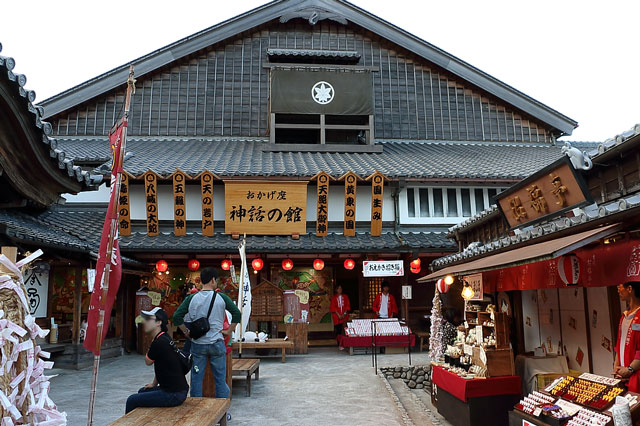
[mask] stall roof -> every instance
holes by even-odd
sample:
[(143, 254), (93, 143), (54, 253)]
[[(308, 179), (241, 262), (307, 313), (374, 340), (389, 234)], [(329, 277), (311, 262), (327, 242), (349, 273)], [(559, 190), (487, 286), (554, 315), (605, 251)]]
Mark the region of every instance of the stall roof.
[(534, 262), (558, 257), (619, 231), (622, 225), (618, 223), (563, 237), (527, 246), (481, 258), (470, 262), (459, 264), (444, 268), (419, 279), (418, 282), (430, 281), (448, 275), (456, 275), (479, 272)]

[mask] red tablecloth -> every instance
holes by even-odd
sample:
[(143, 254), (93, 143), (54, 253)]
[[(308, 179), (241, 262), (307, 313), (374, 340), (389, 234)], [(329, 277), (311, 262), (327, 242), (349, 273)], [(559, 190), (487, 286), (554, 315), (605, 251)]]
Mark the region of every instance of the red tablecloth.
[(467, 402), (468, 398), (491, 396), (516, 394), (520, 395), (521, 391), (521, 380), (519, 376), (507, 376), (482, 379), (472, 379), (468, 380), (460, 377), (452, 373), (441, 367), (434, 366), (432, 372), (432, 383), (464, 402)]
[[(364, 336), (360, 337), (351, 337), (340, 335), (338, 338), (338, 342), (341, 347), (371, 347), (373, 338)], [(407, 347), (407, 335), (400, 335), (398, 336), (378, 336), (376, 339), (376, 346), (394, 346)], [(415, 335), (411, 334), (410, 337), (411, 346), (415, 346)]]

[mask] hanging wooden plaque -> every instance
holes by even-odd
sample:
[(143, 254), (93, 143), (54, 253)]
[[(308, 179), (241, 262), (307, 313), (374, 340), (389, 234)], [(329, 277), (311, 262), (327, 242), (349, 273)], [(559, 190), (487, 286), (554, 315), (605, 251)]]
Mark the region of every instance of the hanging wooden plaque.
[(317, 209), (316, 232), (316, 236), (326, 236), (328, 231), (328, 212), (329, 190), (329, 183), (330, 177), (327, 173), (323, 171), (316, 176), (317, 190)]
[(380, 236), (382, 232), (382, 216), (383, 198), (384, 176), (381, 172), (376, 172), (366, 179), (371, 181), (372, 189), (371, 221), (371, 236)]
[(186, 233), (186, 177), (184, 173), (180, 171), (176, 171), (173, 175), (173, 184), (174, 206), (174, 235), (179, 236), (184, 236)]
[(355, 236), (356, 216), (356, 202), (357, 176), (354, 172), (350, 171), (340, 179), (344, 179), (345, 189), (344, 216), (344, 228), (343, 232), (345, 236)]
[(213, 236), (214, 232), (214, 228), (213, 223), (214, 219), (213, 212), (213, 181), (214, 177), (211, 172), (205, 171), (200, 175), (201, 185), (202, 218), (202, 233), (206, 236)]
[(155, 173), (151, 171), (147, 171), (144, 175), (147, 218), (147, 232), (149, 236), (157, 236), (159, 232), (157, 197), (157, 177)]
[(121, 178), (120, 193), (118, 210), (119, 230), (119, 234), (123, 236), (128, 236), (131, 232), (130, 207), (129, 192), (129, 175), (125, 172), (121, 172)]

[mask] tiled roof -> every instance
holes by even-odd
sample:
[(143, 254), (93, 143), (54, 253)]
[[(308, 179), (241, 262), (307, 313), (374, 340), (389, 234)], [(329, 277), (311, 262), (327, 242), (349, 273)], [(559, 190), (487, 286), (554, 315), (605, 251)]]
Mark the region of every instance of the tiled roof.
[[(0, 55), (0, 79), (7, 79), (15, 88), (15, 95), (24, 99), (24, 109), (23, 114), (31, 120), (35, 129), (39, 134), (40, 139), (43, 145), (47, 147), (52, 161), (57, 163), (58, 168), (67, 173), (70, 178), (82, 183), (88, 188), (92, 188), (103, 179), (101, 176), (92, 176), (74, 163), (72, 159), (68, 158), (62, 150), (58, 148), (56, 140), (48, 136), (52, 133), (52, 128), (49, 122), (42, 121), (42, 117), (44, 112), (42, 107), (33, 105), (36, 97), (35, 91), (24, 89), (27, 80), (25, 75), (20, 74), (16, 74), (12, 71), (16, 63), (13, 58)], [(0, 43), (0, 53), (3, 47)]]
[[(295, 152), (281, 152), (263, 151), (264, 140), (250, 139), (213, 139), (138, 137), (132, 136), (127, 139), (127, 158), (124, 164), (125, 170), (134, 175), (139, 175), (150, 169), (165, 177), (179, 169), (192, 176), (196, 176), (205, 169), (221, 177), (244, 176), (291, 176), (310, 177), (323, 170), (334, 176), (341, 176), (351, 169), (363, 178), (378, 170), (390, 178), (483, 179), (516, 180), (524, 177), (560, 158), (561, 154), (559, 146), (544, 144), (470, 142), (396, 141), (378, 141), (383, 147), (383, 153)], [(60, 145), (79, 158), (108, 158), (108, 146), (106, 138), (86, 137), (60, 138)]]

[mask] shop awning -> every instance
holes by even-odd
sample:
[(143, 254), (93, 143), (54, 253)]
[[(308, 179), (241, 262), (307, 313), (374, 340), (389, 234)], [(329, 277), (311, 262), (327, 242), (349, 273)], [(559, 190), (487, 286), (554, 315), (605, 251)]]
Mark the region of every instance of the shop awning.
[(561, 256), (619, 231), (622, 226), (618, 223), (563, 237), (514, 249), (467, 262), (443, 268), (417, 280), (419, 282), (428, 282), (449, 275), (459, 275), (486, 271), (540, 261), (555, 258)]

